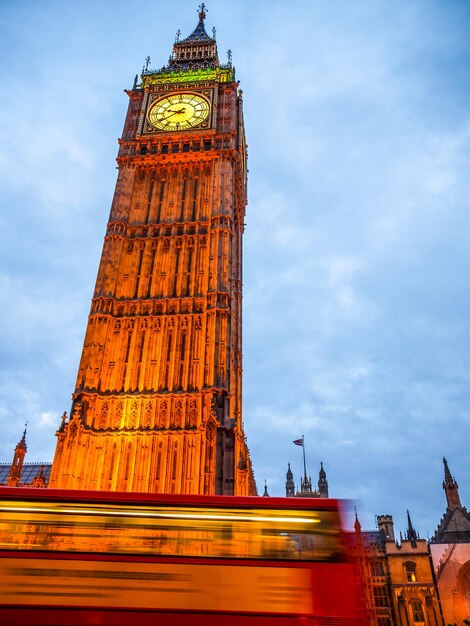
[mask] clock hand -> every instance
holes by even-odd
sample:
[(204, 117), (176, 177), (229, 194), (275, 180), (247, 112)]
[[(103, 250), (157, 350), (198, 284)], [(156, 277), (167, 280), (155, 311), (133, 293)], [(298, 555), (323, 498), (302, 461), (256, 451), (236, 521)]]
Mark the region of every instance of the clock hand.
[[(182, 109), (178, 110), (177, 111), (168, 109), (171, 113), (171, 115), (185, 113), (185, 108), (183, 107)], [(169, 115), (168, 117), (170, 117)]]

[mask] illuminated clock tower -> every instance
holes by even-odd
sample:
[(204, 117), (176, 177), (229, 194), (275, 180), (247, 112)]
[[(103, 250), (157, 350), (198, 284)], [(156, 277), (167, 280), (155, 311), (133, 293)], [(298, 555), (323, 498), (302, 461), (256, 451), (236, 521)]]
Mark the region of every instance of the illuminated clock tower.
[(246, 199), (246, 153), (241, 96), (229, 53), (228, 64), (219, 63), (216, 40), (205, 31), (205, 10), (201, 4), (196, 30), (184, 40), (177, 39), (168, 65), (158, 70), (145, 69), (128, 94), (130, 100), (117, 160), (119, 170), (69, 418), (63, 415), (49, 487), (171, 493), (251, 495), (257, 493), (242, 423), (242, 355), (241, 348), (242, 240)]

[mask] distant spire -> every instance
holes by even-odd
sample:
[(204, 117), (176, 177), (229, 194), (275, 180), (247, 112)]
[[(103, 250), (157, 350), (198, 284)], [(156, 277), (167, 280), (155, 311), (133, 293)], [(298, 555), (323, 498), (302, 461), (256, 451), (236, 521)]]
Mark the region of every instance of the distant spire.
[(295, 495), (295, 484), (293, 478), (293, 474), (291, 470), (290, 463), (288, 463), (288, 469), (286, 475), (286, 481), (285, 485), (286, 491), (286, 497), (296, 496)]
[(445, 483), (453, 483), (454, 481), (449, 468), (447, 460), (444, 456), (443, 458), (444, 470), (444, 474), (445, 478), (444, 479)]
[(329, 497), (328, 490), (328, 483), (326, 475), (326, 473), (323, 467), (323, 463), (321, 462), (320, 466), (318, 486), (320, 497), (328, 498)]
[(416, 532), (412, 524), (411, 518), (410, 515), (409, 510), (407, 510), (407, 532), (406, 539), (411, 542), (412, 547), (416, 548), (417, 546), (417, 541), (418, 537)]
[(450, 471), (446, 458), (444, 456), (443, 460), (444, 466), (444, 480), (442, 485), (444, 490), (445, 490), (448, 508), (462, 508), (462, 507), (458, 490), (458, 483), (453, 477)]
[(27, 428), (28, 422), (25, 423), (25, 428), (21, 439), (19, 443), (18, 444), (18, 448), (20, 448), (26, 450), (27, 450), (26, 439)]
[(267, 488), (267, 482), (265, 478), (265, 481), (263, 497), (269, 497), (269, 494)]
[(20, 442), (16, 445), (15, 449), (12, 463), (10, 469), (7, 481), (7, 485), (17, 487), (21, 479), (22, 470), (25, 456), (27, 451), (26, 439), (26, 435), (28, 422), (26, 422), (24, 431)]
[(358, 518), (357, 512), (357, 508), (355, 507), (354, 506), (355, 515), (354, 528), (356, 533), (359, 534), (361, 533), (362, 528), (360, 522)]
[(291, 470), (290, 463), (289, 461), (288, 465), (288, 469), (286, 475), (286, 479), (293, 479), (293, 474)]

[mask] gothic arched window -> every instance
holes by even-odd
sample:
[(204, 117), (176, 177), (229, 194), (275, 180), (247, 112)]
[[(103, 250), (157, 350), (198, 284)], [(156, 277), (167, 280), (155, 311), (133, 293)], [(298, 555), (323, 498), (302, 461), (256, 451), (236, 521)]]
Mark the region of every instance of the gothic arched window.
[(404, 563), (404, 569), (406, 576), (408, 582), (416, 582), (417, 578), (416, 577), (416, 565), (413, 561), (409, 561)]
[(413, 620), (416, 623), (424, 623), (425, 621), (424, 613), (423, 611), (422, 604), (419, 600), (415, 599), (410, 602), (412, 610)]

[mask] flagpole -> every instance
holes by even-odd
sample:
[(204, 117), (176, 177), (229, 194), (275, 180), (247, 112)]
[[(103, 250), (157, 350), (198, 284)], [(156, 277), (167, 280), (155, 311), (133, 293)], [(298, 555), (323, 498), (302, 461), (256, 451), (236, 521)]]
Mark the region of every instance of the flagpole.
[(304, 439), (304, 435), (302, 435), (302, 441), (303, 455), (304, 471), (304, 475), (305, 479), (307, 477), (306, 470), (306, 461), (305, 450)]

